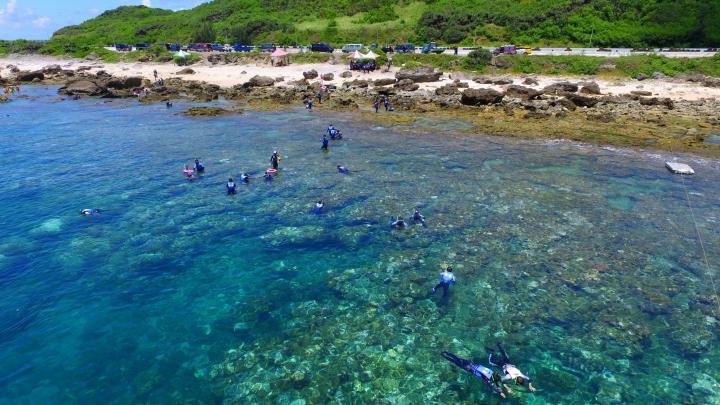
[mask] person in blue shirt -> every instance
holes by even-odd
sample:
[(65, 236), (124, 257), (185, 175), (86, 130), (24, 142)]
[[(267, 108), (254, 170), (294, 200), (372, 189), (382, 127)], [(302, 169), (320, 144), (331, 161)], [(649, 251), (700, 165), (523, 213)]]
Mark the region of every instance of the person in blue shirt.
[(195, 163), (194, 166), (197, 173), (201, 173), (204, 172), (205, 168), (203, 164), (198, 160), (200, 159), (195, 159)]
[(349, 174), (349, 169), (347, 167), (339, 165), (336, 166), (339, 173), (345, 174)]
[(327, 151), (328, 149), (329, 140), (326, 135), (323, 135), (322, 142), (322, 144), (321, 149)]
[(229, 178), (227, 183), (226, 184), (227, 194), (235, 194), (236, 192), (236, 184), (233, 179), (234, 178)]
[(474, 364), (470, 361), (466, 359), (463, 359), (449, 352), (443, 351), (442, 356), (457, 366), (479, 378), (490, 388), (492, 392), (506, 399), (506, 397), (502, 390), (500, 375), (489, 368), (478, 364)]
[(375, 99), (373, 105), (374, 108), (376, 113), (378, 113), (379, 107), (379, 100), (377, 99)]
[(324, 208), (324, 201), (322, 200), (318, 200), (315, 205), (313, 212), (317, 214), (319, 214), (321, 213), (323, 208)]

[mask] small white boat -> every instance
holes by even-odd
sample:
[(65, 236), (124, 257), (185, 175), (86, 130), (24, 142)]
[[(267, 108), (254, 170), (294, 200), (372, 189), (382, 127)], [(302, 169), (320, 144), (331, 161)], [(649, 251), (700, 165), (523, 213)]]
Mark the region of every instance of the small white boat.
[(691, 175), (695, 173), (693, 169), (688, 165), (683, 163), (675, 162), (666, 162), (665, 165), (667, 169), (674, 173), (679, 174)]

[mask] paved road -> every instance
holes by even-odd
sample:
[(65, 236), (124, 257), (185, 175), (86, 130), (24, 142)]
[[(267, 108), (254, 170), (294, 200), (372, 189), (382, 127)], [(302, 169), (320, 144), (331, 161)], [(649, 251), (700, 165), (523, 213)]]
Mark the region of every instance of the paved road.
[[(633, 52), (631, 48), (605, 48), (602, 52), (597, 48), (571, 48), (568, 52), (567, 48), (542, 48), (533, 50), (530, 56), (537, 55), (569, 55), (586, 56), (609, 57), (615, 57), (645, 54), (655, 54), (673, 58), (681, 57), (692, 58), (711, 57), (715, 55), (718, 51), (714, 49), (700, 48), (693, 48), (680, 51), (672, 51), (665, 49), (656, 49), (649, 51), (637, 51)], [(457, 54), (460, 56), (465, 56), (471, 52), (474, 48), (464, 47), (460, 47)], [(306, 52), (308, 48), (290, 47), (286, 50), (290, 53), (295, 53)], [(448, 49), (443, 53), (450, 55), (454, 54), (454, 49)], [(106, 47), (105, 49), (115, 51), (115, 47)], [(420, 48), (416, 48), (415, 53), (421, 53)], [(339, 49), (333, 53), (342, 53)]]

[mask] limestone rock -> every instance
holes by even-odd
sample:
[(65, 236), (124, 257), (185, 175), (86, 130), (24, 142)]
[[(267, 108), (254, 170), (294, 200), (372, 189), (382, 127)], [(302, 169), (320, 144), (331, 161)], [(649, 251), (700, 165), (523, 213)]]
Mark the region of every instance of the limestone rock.
[(582, 86), (579, 93), (584, 94), (600, 95), (601, 91), (599, 85), (595, 82), (588, 82), (586, 83), (582, 83)]
[(268, 87), (274, 85), (275, 81), (272, 77), (256, 75), (251, 78), (248, 82), (243, 85), (246, 87)]
[(541, 94), (541, 92), (527, 87), (516, 85), (510, 85), (506, 90), (506, 95), (515, 98), (519, 98), (525, 100), (529, 100), (538, 98)]
[(403, 68), (396, 73), (396, 77), (399, 81), (402, 80), (407, 79), (411, 80), (415, 83), (428, 82), (434, 82), (439, 80), (443, 73), (442, 71), (438, 70), (433, 67), (427, 66), (422, 66), (415, 68)]
[(382, 78), (374, 81), (373, 84), (375, 86), (383, 86), (392, 85), (396, 83), (396, 79), (394, 78)]
[(176, 72), (176, 74), (181, 75), (188, 75), (195, 74), (195, 71), (191, 68), (188, 67), (188, 68), (181, 69), (180, 71)]
[(547, 86), (543, 88), (542, 92), (546, 94), (574, 93), (578, 91), (578, 85), (574, 83), (568, 82), (558, 82)]
[(502, 102), (503, 94), (497, 91), (490, 89), (467, 89), (462, 93), (461, 102), (464, 105), (468, 105), (472, 106), (492, 104), (496, 104)]
[(303, 72), (303, 77), (306, 79), (314, 79), (318, 77), (318, 73), (315, 69), (311, 69), (311, 70)]
[(321, 76), (322, 80), (328, 81), (332, 81), (334, 78), (334, 74), (332, 73), (326, 73)]

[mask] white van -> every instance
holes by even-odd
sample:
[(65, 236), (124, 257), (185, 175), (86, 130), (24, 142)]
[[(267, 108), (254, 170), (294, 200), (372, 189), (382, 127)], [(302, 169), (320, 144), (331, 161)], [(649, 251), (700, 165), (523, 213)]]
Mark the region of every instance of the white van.
[(363, 44), (347, 44), (342, 48), (342, 52), (345, 53), (349, 53), (361, 50), (364, 47)]

